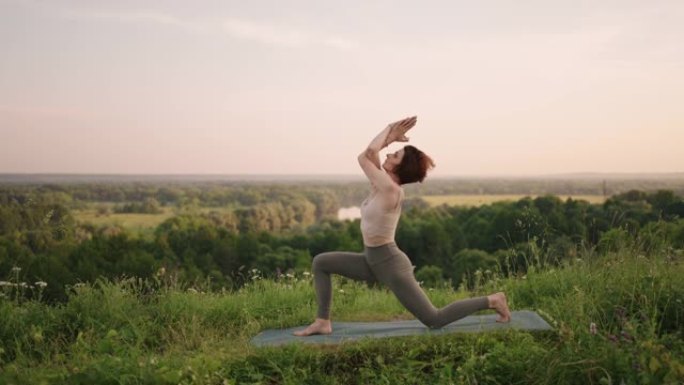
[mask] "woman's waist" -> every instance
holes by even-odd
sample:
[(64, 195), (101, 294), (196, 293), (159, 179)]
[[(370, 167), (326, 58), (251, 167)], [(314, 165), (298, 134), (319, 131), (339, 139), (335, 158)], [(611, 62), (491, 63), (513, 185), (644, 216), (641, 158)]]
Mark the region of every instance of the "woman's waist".
[(394, 240), (386, 240), (379, 243), (369, 243), (364, 240), (364, 248), (367, 253), (376, 253), (390, 250), (393, 251), (401, 251), (398, 246)]
[(364, 245), (365, 249), (365, 254), (367, 262), (371, 267), (381, 264), (390, 264), (385, 267), (392, 269), (398, 269), (398, 271), (413, 269), (412, 263), (406, 254), (399, 249), (395, 241), (389, 241), (391, 242), (376, 246), (371, 246), (367, 244)]

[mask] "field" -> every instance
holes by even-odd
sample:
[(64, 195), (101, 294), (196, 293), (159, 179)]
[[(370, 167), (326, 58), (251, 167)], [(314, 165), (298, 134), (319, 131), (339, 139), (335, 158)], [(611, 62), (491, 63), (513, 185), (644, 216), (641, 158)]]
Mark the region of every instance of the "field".
[[(455, 206), (480, 206), (502, 201), (516, 201), (528, 197), (535, 198), (535, 195), (509, 194), (487, 194), (481, 195), (474, 194), (470, 195), (432, 195), (420, 197), (433, 206), (438, 206), (444, 204)], [(598, 195), (558, 195), (559, 198), (564, 201), (571, 197), (576, 200), (584, 200), (594, 204), (600, 204), (605, 201), (605, 197)]]
[[(99, 214), (97, 207), (88, 207), (87, 209), (72, 210), (76, 220), (82, 223), (89, 223), (98, 226), (108, 226), (117, 225), (130, 230), (144, 233), (149, 232), (166, 220), (178, 214), (174, 207), (162, 207), (162, 213), (156, 214), (122, 213), (118, 213), (110, 212), (106, 214)], [(194, 209), (194, 212), (208, 213), (214, 211), (221, 212), (230, 211), (234, 209), (227, 207), (211, 207), (207, 208), (200, 208)], [(113, 207), (113, 204), (97, 204), (92, 206)]]
[[(456, 299), (482, 295), (501, 290), (507, 293), (512, 310), (534, 309), (555, 328), (550, 332), (500, 331), (487, 333), (402, 337), (349, 343), (334, 347), (294, 345), (276, 348), (254, 348), (248, 340), (263, 329), (290, 327), (310, 323), (315, 313), (315, 299), (310, 275), (287, 276), (277, 281), (263, 279), (253, 270), (251, 284), (236, 292), (209, 292), (200, 286), (179, 286), (161, 272), (155, 280), (102, 281), (74, 286), (67, 304), (51, 305), (14, 296), (12, 283), (0, 287), (0, 383), (7, 384), (454, 384), (623, 384), (675, 384), (684, 382), (684, 309), (681, 304), (684, 299), (684, 257), (681, 252), (664, 251), (650, 255), (624, 250), (604, 256), (585, 254), (561, 267), (545, 267), (541, 260), (523, 276), (504, 277), (486, 271), (472, 291), (455, 291), (444, 287), (425, 290), (433, 302), (440, 307)], [(359, 283), (335, 278), (333, 316), (337, 321), (387, 320), (411, 317), (386, 289), (370, 289)]]
[[(92, 204), (87, 208), (72, 211), (79, 222), (92, 224), (96, 226), (107, 226), (118, 225), (133, 231), (143, 233), (149, 233), (165, 220), (177, 214), (173, 207), (162, 207), (163, 212), (158, 214), (115, 213), (111, 212), (114, 203)], [(420, 197), (432, 207), (444, 204), (456, 206), (480, 206), (502, 201), (516, 201), (529, 196), (534, 199), (535, 195), (509, 194), (462, 195), (428, 195)], [(561, 200), (565, 200), (569, 197), (579, 200), (585, 200), (593, 204), (599, 204), (605, 202), (605, 197), (598, 195), (557, 195)], [(211, 208), (197, 208), (195, 212), (207, 212), (214, 211), (223, 212), (233, 210), (229, 207), (215, 207)], [(358, 217), (358, 211), (355, 207), (354, 213), (350, 214), (345, 211), (340, 213), (343, 217), (351, 215), (352, 219)], [(106, 207), (110, 208), (110, 212), (106, 214), (99, 214), (97, 207)]]
[(113, 213), (102, 215), (98, 214), (96, 209), (74, 210), (74, 215), (79, 222), (90, 223), (97, 226), (114, 225), (118, 225), (133, 230), (144, 230), (156, 227), (165, 220), (175, 215), (172, 209), (165, 208), (163, 213), (157, 214), (118, 213)]

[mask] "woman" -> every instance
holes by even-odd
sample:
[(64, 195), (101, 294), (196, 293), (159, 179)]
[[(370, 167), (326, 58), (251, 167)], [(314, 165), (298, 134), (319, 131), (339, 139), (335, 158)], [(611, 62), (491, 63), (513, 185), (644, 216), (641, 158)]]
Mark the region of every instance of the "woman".
[(437, 310), (420, 287), (413, 274), (413, 267), (408, 257), (399, 249), (394, 241), (395, 232), (401, 211), (401, 204), (404, 194), (401, 185), (416, 182), (422, 182), (428, 170), (434, 166), (432, 159), (418, 149), (409, 145), (387, 156), (381, 167), (379, 156), (379, 151), (394, 142), (407, 142), (406, 132), (416, 124), (416, 116), (389, 124), (358, 157), (359, 164), (372, 185), (371, 195), (361, 204), (361, 228), (365, 249), (363, 253), (341, 252), (328, 252), (317, 255), (313, 260), (312, 269), (318, 305), (317, 317), (313, 323), (303, 330), (293, 332), (298, 336), (331, 333), (330, 308), (332, 296), (331, 274), (338, 274), (352, 279), (372, 282), (380, 282), (388, 286), (404, 307), (429, 328), (439, 328), (477, 311), (485, 309), (495, 309), (498, 314), (497, 322), (510, 322), (510, 314), (505, 295), (501, 292), (486, 296), (457, 301)]

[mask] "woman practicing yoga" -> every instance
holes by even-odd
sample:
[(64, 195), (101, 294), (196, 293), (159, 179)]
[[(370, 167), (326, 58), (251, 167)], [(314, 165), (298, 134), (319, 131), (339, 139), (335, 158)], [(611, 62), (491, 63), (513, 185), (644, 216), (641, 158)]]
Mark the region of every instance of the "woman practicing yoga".
[(381, 167), (379, 151), (394, 142), (407, 142), (406, 132), (416, 124), (417, 117), (413, 116), (390, 124), (374, 138), (368, 147), (358, 158), (359, 163), (371, 184), (372, 193), (361, 205), (361, 228), (365, 249), (363, 253), (343, 252), (328, 252), (319, 254), (313, 259), (312, 268), (318, 305), (317, 317), (310, 326), (293, 334), (299, 336), (331, 333), (330, 309), (332, 298), (331, 274), (337, 274), (356, 280), (362, 280), (370, 283), (379, 282), (388, 286), (404, 307), (429, 328), (440, 328), (479, 310), (495, 309), (498, 314), (497, 322), (509, 322), (511, 315), (503, 292), (485, 296), (456, 301), (440, 309), (435, 308), (414, 277), (411, 261), (397, 246), (394, 240), (395, 232), (401, 211), (401, 205), (404, 195), (401, 185), (416, 182), (422, 182), (428, 170), (434, 166), (432, 159), (411, 145), (388, 155)]

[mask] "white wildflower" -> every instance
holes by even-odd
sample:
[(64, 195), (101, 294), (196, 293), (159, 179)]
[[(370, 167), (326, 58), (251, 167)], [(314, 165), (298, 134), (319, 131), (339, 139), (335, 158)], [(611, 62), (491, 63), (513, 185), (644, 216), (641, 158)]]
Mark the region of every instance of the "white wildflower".
[(593, 322), (591, 322), (589, 327), (590, 331), (590, 334), (595, 335), (597, 334), (597, 325)]
[(43, 281), (37, 281), (36, 283), (35, 281), (35, 286), (37, 286), (41, 288), (45, 288), (47, 285), (47, 283)]
[(344, 293), (344, 290), (343, 289), (339, 289), (339, 293)]
[(16, 273), (20, 272), (22, 269), (19, 267), (13, 267), (11, 270), (11, 272)]
[(195, 293), (195, 294), (199, 292), (196, 289), (192, 288), (188, 288), (187, 291), (191, 293)]
[(11, 286), (12, 284), (10, 282), (6, 281), (0, 281), (0, 287), (5, 286)]
[(308, 277), (308, 276), (312, 275), (307, 271), (305, 271), (304, 270), (303, 275)]

